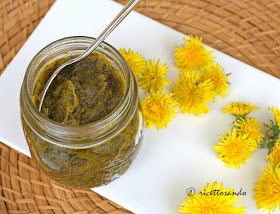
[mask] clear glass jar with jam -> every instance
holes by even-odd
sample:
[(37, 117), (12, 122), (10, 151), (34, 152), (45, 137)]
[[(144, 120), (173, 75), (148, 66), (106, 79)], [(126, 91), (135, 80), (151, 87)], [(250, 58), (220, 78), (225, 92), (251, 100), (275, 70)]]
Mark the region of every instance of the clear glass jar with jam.
[(41, 113), (38, 109), (40, 94), (44, 85), (54, 70), (66, 61), (78, 55), (93, 43), (94, 38), (84, 37), (69, 37), (54, 42), (46, 46), (32, 59), (26, 72), (22, 86), (20, 100), (23, 130), (29, 146), (32, 157), (40, 169), (51, 178), (66, 186), (85, 188), (89, 188), (107, 184), (125, 173), (128, 169), (138, 152), (142, 141), (143, 121), (136, 80), (131, 70), (123, 58), (116, 49), (106, 43), (102, 43), (89, 57), (69, 67), (59, 74), (52, 83), (44, 100)]

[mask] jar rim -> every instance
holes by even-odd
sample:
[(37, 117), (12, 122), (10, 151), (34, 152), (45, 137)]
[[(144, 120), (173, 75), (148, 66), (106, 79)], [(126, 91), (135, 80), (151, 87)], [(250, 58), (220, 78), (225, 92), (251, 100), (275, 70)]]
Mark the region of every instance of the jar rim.
[(131, 94), (134, 87), (130, 86), (131, 82), (135, 79), (134, 75), (121, 54), (111, 45), (106, 42), (102, 42), (95, 51), (99, 49), (105, 50), (104, 47), (109, 49), (113, 51), (113, 53), (117, 55), (118, 59), (116, 59), (123, 67), (122, 69), (127, 73), (124, 79), (125, 83), (125, 87), (124, 94), (121, 100), (114, 110), (104, 117), (100, 119), (93, 122), (77, 126), (64, 125), (58, 122), (54, 121), (47, 117), (41, 112), (38, 109), (34, 104), (28, 89), (28, 78), (31, 71), (32, 66), (36, 63), (36, 60), (45, 55), (49, 49), (61, 46), (68, 42), (76, 43), (89, 41), (93, 42), (96, 38), (84, 36), (72, 36), (59, 39), (47, 45), (43, 48), (34, 56), (29, 65), (23, 81), (21, 96), (24, 92), (27, 101), (26, 103), (30, 109), (31, 113), (35, 120), (39, 120), (48, 126), (52, 126), (54, 130), (62, 132), (69, 132), (74, 133), (85, 132), (86, 129), (91, 129), (91, 131), (96, 133), (109, 123), (116, 122), (120, 121), (120, 113), (125, 110), (129, 108), (128, 104), (129, 100), (129, 94)]

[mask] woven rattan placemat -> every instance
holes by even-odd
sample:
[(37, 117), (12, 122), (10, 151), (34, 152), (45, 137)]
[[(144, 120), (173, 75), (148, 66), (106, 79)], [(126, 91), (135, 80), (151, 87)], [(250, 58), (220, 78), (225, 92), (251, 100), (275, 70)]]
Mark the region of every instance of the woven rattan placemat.
[[(280, 78), (280, 0), (274, 0), (149, 0), (142, 0), (137, 7), (136, 10), (160, 22), (186, 34), (195, 34), (204, 38), (203, 42), (208, 45), (275, 76)], [(0, 214), (7, 213), (26, 214), (24, 213), (63, 214), (67, 213), (76, 214), (96, 214), (101, 213), (122, 214), (130, 212), (101, 196), (89, 190), (71, 189), (60, 186), (38, 171), (33, 160), (0, 143)], [(0, 0), (0, 75), (10, 62), (53, 3), (55, 0)], [(116, 0), (123, 4), (128, 0)]]

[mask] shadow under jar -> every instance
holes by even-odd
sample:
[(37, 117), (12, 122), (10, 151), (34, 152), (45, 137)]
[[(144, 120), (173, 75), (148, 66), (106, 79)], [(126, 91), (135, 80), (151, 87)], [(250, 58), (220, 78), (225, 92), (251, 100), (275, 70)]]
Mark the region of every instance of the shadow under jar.
[(91, 188), (107, 184), (125, 173), (138, 153), (142, 141), (143, 121), (136, 80), (131, 70), (123, 58), (116, 49), (106, 43), (102, 43), (90, 56), (61, 72), (52, 83), (46, 95), (42, 108), (42, 112), (38, 111), (41, 90), (53, 71), (64, 62), (78, 55), (91, 45), (95, 38), (83, 37), (70, 37), (53, 42), (41, 50), (32, 60), (27, 69), (21, 90), (20, 102), (23, 130), (29, 146), (32, 157), (40, 169), (51, 178), (66, 186), (85, 188)]

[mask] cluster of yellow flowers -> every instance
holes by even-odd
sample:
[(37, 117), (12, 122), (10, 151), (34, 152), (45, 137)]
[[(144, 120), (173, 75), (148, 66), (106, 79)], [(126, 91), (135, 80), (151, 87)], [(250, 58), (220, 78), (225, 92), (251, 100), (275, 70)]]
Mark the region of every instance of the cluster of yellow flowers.
[(194, 37), (190, 35), (188, 40), (184, 38), (185, 46), (183, 47), (175, 47), (177, 51), (173, 54), (176, 56), (175, 65), (179, 67), (180, 74), (176, 81), (174, 86), (170, 90), (171, 94), (166, 93), (166, 89), (164, 88), (170, 86), (170, 80), (165, 79), (168, 69), (167, 64), (161, 64), (160, 61), (155, 59), (147, 61), (139, 54), (130, 50), (120, 49), (119, 51), (127, 62), (133, 72), (138, 79), (139, 86), (146, 91), (144, 93), (150, 93), (142, 103), (144, 119), (146, 123), (146, 127), (150, 127), (155, 126), (159, 129), (166, 127), (171, 120), (175, 117), (176, 111), (175, 112), (176, 107), (180, 107), (182, 113), (193, 114), (197, 116), (208, 112), (207, 102), (214, 102), (214, 99), (219, 95), (227, 97), (226, 90), (231, 90), (228, 86), (228, 81), (227, 76), (219, 64), (214, 62), (214, 57), (210, 54), (214, 51), (207, 51), (201, 42), (203, 38)]
[[(151, 127), (155, 126), (159, 129), (166, 127), (175, 116), (177, 107), (180, 107), (181, 112), (191, 114), (198, 116), (208, 112), (207, 102), (213, 102), (218, 95), (222, 97), (227, 96), (226, 91), (231, 90), (228, 85), (228, 81), (227, 76), (219, 64), (214, 62), (214, 57), (211, 55), (212, 51), (207, 51), (201, 42), (201, 38), (189, 36), (189, 40), (184, 38), (185, 47), (176, 47), (177, 51), (173, 54), (176, 56), (175, 65), (179, 67), (179, 77), (175, 80), (175, 84), (170, 90), (171, 94), (167, 93), (166, 87), (170, 86), (170, 80), (166, 79), (168, 69), (167, 65), (155, 59), (147, 61), (138, 53), (130, 50), (120, 49), (119, 51), (122, 55), (137, 78), (139, 85), (145, 92), (149, 94), (142, 103), (143, 115), (147, 127)], [(240, 168), (241, 164), (246, 164), (246, 160), (250, 158), (259, 145), (269, 149), (269, 153), (267, 157), (268, 165), (256, 185), (254, 198), (259, 209), (267, 209), (271, 214), (280, 204), (280, 109), (272, 107), (268, 109), (273, 113), (275, 120), (264, 126), (268, 129), (264, 136), (261, 132), (262, 128), (256, 119), (247, 115), (254, 110), (259, 110), (259, 107), (249, 103), (239, 103), (233, 102), (222, 109), (223, 113), (228, 113), (236, 117), (232, 131), (224, 132), (224, 136), (219, 135), (219, 143), (212, 148), (218, 153), (218, 157), (229, 167)], [(190, 195), (181, 205), (179, 212), (197, 214), (206, 213), (243, 214), (245, 207), (232, 207), (240, 200), (236, 200), (237, 195), (228, 196), (222, 195), (216, 195), (212, 196), (201, 194), (196, 195)], [(202, 187), (201, 192), (218, 191), (234, 191), (232, 188), (224, 189), (222, 183), (217, 186), (217, 182), (213, 182), (211, 186), (208, 183), (205, 188)]]
[(146, 127), (151, 127), (155, 126), (159, 129), (166, 127), (170, 121), (174, 118), (176, 114), (175, 107), (175, 100), (171, 99), (171, 95), (164, 92), (166, 87), (170, 85), (170, 80), (166, 80), (166, 75), (168, 71), (168, 68), (166, 64), (161, 64), (159, 59), (157, 60), (155, 59), (147, 61), (138, 53), (135, 53), (129, 49), (127, 52), (125, 49), (120, 49), (119, 51), (122, 55), (138, 80), (139, 85), (145, 92), (151, 94), (145, 98), (145, 99), (142, 103), (143, 115)]
[(261, 144), (261, 146), (269, 149), (269, 153), (266, 158), (268, 161), (268, 165), (263, 172), (263, 174), (258, 181), (254, 190), (255, 194), (254, 198), (257, 203), (257, 208), (268, 210), (271, 214), (278, 206), (280, 209), (280, 135), (280, 113), (279, 109), (274, 107), (268, 108), (274, 114), (275, 121), (271, 121), (271, 124), (265, 124), (266, 128), (268, 129), (264, 135), (260, 132), (262, 128), (253, 117), (246, 117), (249, 113), (259, 108), (250, 103), (246, 104), (242, 103), (232, 103), (222, 109), (224, 113), (229, 113), (235, 116), (236, 120), (233, 124), (234, 127), (232, 132), (223, 133), (225, 137), (220, 136), (220, 142), (212, 148), (219, 153), (218, 157), (226, 163), (228, 167), (236, 167), (240, 168), (240, 164), (245, 164), (247, 159), (251, 157), (252, 152), (256, 150), (258, 145)]
[(176, 56), (175, 65), (179, 67), (180, 74), (171, 90), (173, 98), (177, 103), (183, 113), (193, 114), (197, 116), (208, 112), (207, 102), (214, 102), (214, 99), (220, 94), (222, 97), (227, 96), (225, 90), (231, 90), (228, 86), (228, 81), (227, 76), (219, 64), (214, 62), (214, 57), (210, 54), (214, 51), (207, 51), (201, 42), (203, 38), (194, 37), (190, 35), (188, 40), (184, 38), (185, 46), (183, 47), (176, 47), (177, 51), (173, 54)]
[(254, 190), (255, 194), (254, 198), (257, 203), (258, 209), (262, 209), (267, 210), (271, 213), (278, 207), (280, 208), (280, 146), (279, 142), (280, 132), (280, 113), (279, 109), (272, 106), (269, 110), (271, 110), (274, 116), (275, 120), (271, 122), (271, 125), (266, 125), (268, 129), (266, 133), (264, 143), (263, 141), (263, 146), (265, 146), (269, 149), (269, 153), (266, 158), (268, 161), (268, 165), (262, 173), (263, 174), (259, 179)]
[(237, 195), (233, 188), (223, 188), (223, 183), (217, 184), (216, 181), (211, 184), (207, 183), (205, 189), (203, 186), (200, 192), (196, 195), (189, 195), (184, 202), (181, 203), (181, 208), (178, 210), (180, 213), (199, 214), (245, 214), (245, 206), (237, 207), (234, 205), (242, 199), (236, 199)]
[(263, 134), (260, 132), (262, 128), (258, 123), (253, 117), (246, 117), (249, 113), (259, 108), (250, 103), (246, 104), (242, 103), (231, 103), (222, 109), (223, 113), (229, 113), (236, 117), (236, 120), (233, 124), (233, 132), (229, 131), (224, 133), (224, 137), (220, 135), (220, 139), (218, 144), (212, 147), (218, 153), (218, 157), (225, 162), (228, 167), (240, 168), (240, 164), (245, 164), (247, 159), (251, 157), (252, 152), (256, 150), (258, 145), (263, 139)]

